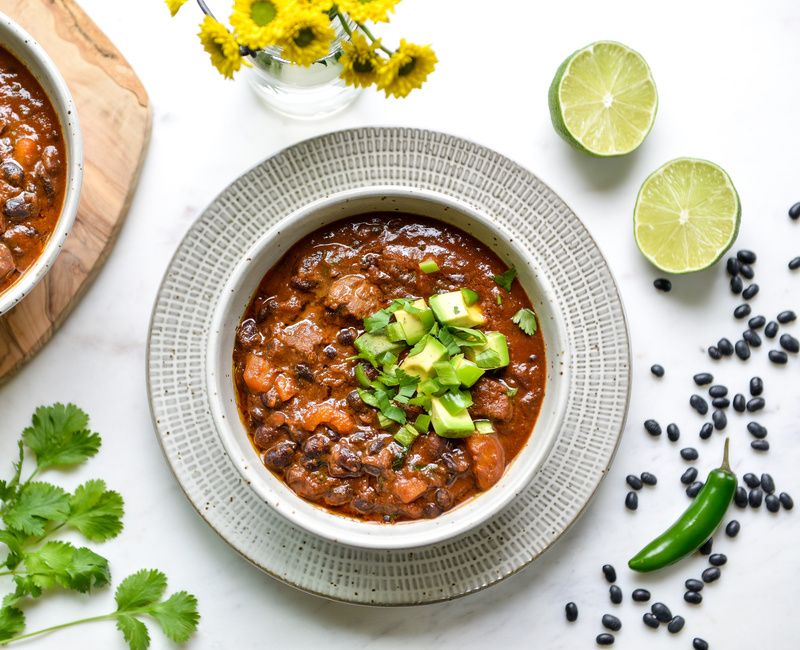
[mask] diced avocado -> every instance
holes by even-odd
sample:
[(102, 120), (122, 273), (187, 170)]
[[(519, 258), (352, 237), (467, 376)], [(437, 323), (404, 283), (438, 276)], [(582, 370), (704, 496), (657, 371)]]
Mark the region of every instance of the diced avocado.
[(380, 334), (374, 334), (364, 333), (355, 340), (354, 345), (356, 349), (371, 361), (385, 352), (389, 352), (396, 353), (405, 348), (405, 344), (401, 342), (393, 342), (389, 340), (387, 336)]
[(431, 336), (428, 337), (422, 350), (413, 356), (408, 355), (399, 367), (408, 374), (419, 377), (424, 380), (430, 378), (434, 373), (433, 368), (434, 364), (447, 358), (447, 349), (436, 339)]
[(475, 429), (478, 434), (489, 434), (495, 432), (494, 426), (490, 420), (483, 419), (481, 420), (475, 420), (474, 423)]
[(424, 299), (420, 299), (412, 302), (412, 307), (422, 310), (418, 313), (411, 313), (403, 309), (397, 310), (394, 314), (398, 323), (400, 323), (405, 333), (405, 339), (409, 345), (413, 345), (420, 341), (426, 333), (430, 330), (434, 323), (434, 318), (433, 313), (427, 306)]
[(439, 436), (451, 438), (461, 438), (471, 436), (475, 431), (475, 426), (467, 409), (463, 409), (455, 414), (450, 413), (439, 398), (433, 397), (431, 403), (431, 421), (435, 431)]
[(480, 368), (472, 361), (465, 359), (463, 355), (457, 355), (452, 361), (455, 368), (459, 380), (462, 385), (468, 388), (474, 385), (480, 377), (484, 374), (484, 370)]
[[(509, 364), (509, 354), (506, 336), (501, 333), (496, 331), (486, 332), (486, 343), (482, 345), (467, 348), (465, 352), (466, 357), (480, 368), (489, 369), (494, 369), (504, 367)], [(484, 354), (494, 352), (494, 354)]]
[(475, 304), (467, 305), (464, 295), (461, 291), (455, 291), (442, 294), (434, 295), (429, 298), (429, 304), (437, 320), (443, 324), (464, 327), (473, 327), (484, 323), (485, 319), (480, 308)]

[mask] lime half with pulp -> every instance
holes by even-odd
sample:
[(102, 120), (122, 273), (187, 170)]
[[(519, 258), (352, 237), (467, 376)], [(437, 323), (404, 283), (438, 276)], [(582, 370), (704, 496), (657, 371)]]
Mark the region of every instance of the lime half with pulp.
[(594, 156), (603, 157), (621, 156), (630, 153), (642, 143), (652, 128), (658, 105), (657, 90), (649, 68), (641, 55), (622, 44), (610, 41), (599, 41), (575, 52), (563, 62), (557, 71), (549, 90), (549, 103), (552, 122), (558, 133), (576, 149)]
[(634, 210), (634, 233), (636, 242), (643, 255), (660, 270), (676, 274), (693, 272), (708, 268), (722, 257), (735, 240), (739, 229), (741, 210), (738, 194), (728, 174), (716, 164), (703, 160), (687, 158), (680, 158), (668, 162), (649, 176), (640, 189)]

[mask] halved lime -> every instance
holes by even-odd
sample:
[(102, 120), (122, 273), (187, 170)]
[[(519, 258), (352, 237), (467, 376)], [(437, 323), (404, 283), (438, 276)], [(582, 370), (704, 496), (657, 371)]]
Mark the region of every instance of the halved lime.
[(580, 151), (599, 157), (619, 156), (632, 152), (643, 142), (653, 126), (658, 104), (656, 87), (647, 63), (640, 54), (622, 44), (610, 41), (599, 41), (575, 52), (563, 62), (557, 71), (549, 90), (549, 103), (552, 122), (558, 133), (568, 142)]
[(643, 255), (658, 268), (669, 273), (688, 273), (708, 268), (721, 258), (736, 239), (740, 225), (741, 208), (738, 194), (728, 174), (716, 164), (703, 160), (687, 158), (678, 158), (665, 164), (647, 178), (640, 189), (634, 210), (634, 233), (636, 242)]

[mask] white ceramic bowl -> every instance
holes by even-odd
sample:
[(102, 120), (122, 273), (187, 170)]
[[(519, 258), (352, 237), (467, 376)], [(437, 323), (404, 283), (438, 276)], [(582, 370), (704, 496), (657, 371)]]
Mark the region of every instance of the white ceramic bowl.
[(66, 149), (67, 179), (64, 201), (59, 219), (51, 236), (38, 259), (19, 279), (16, 283), (0, 294), (0, 315), (8, 311), (23, 299), (47, 273), (57, 257), (76, 218), (83, 175), (83, 143), (76, 109), (68, 87), (54, 63), (39, 44), (24, 30), (6, 15), (0, 13), (0, 45), (21, 61), (39, 82), (50, 100), (59, 119)]
[[(526, 253), (515, 243), (513, 235), (499, 228), (490, 217), (434, 192), (415, 189), (371, 187), (330, 196), (290, 215), (263, 235), (238, 265), (229, 279), (213, 317), (206, 362), (208, 390), (214, 420), (226, 450), (246, 482), (268, 504), (293, 523), (314, 534), (342, 544), (371, 549), (403, 549), (433, 544), (465, 533), (497, 513), (525, 488), (547, 457), (562, 422), (569, 384), (566, 336), (561, 315), (553, 311), (553, 289), (542, 282)], [(289, 248), (304, 236), (331, 222), (372, 211), (396, 211), (430, 217), (459, 227), (492, 248), (504, 261), (517, 267), (518, 277), (531, 299), (538, 314), (546, 345), (547, 375), (545, 398), (532, 436), (495, 486), (434, 519), (386, 524), (366, 522), (334, 514), (302, 499), (264, 467), (249, 439), (238, 412), (232, 373), (232, 354), (237, 326), (261, 279)]]

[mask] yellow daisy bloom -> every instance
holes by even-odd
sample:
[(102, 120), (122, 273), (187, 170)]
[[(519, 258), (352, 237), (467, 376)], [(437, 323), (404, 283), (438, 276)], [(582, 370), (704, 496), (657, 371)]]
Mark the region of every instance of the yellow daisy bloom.
[(284, 37), (277, 43), (283, 50), (283, 54), (287, 60), (302, 66), (310, 66), (316, 61), (328, 55), (335, 36), (334, 30), (327, 15), (315, 9), (305, 8), (295, 8), (287, 22)]
[(375, 22), (388, 22), (389, 18), (389, 13), (391, 13), (400, 0), (339, 0), (337, 4), (340, 10), (350, 15), (352, 19), (358, 22), (372, 21)]
[(334, 4), (334, 0), (292, 0), (296, 6), (304, 8), (309, 8), (317, 10), (321, 12), (328, 12)]
[(340, 76), (347, 84), (357, 87), (367, 87), (376, 82), (378, 71), (383, 64), (383, 60), (376, 50), (380, 44), (379, 40), (370, 44), (364, 36), (358, 32), (353, 32), (352, 40), (342, 44), (343, 55), (338, 59), (343, 69)]
[(240, 47), (234, 36), (220, 23), (207, 15), (201, 24), (201, 28), (198, 35), (205, 50), (210, 56), (212, 64), (225, 78), (232, 79), (234, 73), (239, 70), (242, 64), (242, 57), (240, 53)]
[(188, 1), (186, 0), (166, 0), (166, 3), (170, 11), (172, 16), (174, 17), (182, 6)]
[(420, 46), (401, 40), (400, 47), (380, 69), (378, 73), (377, 87), (385, 92), (387, 97), (391, 95), (399, 98), (406, 97), (414, 88), (420, 88), (433, 71), (438, 60), (431, 46)]
[(251, 49), (260, 49), (276, 43), (283, 35), (286, 16), (288, 12), (288, 5), (287, 0), (235, 0), (233, 12), (230, 18), (230, 22), (239, 41)]

